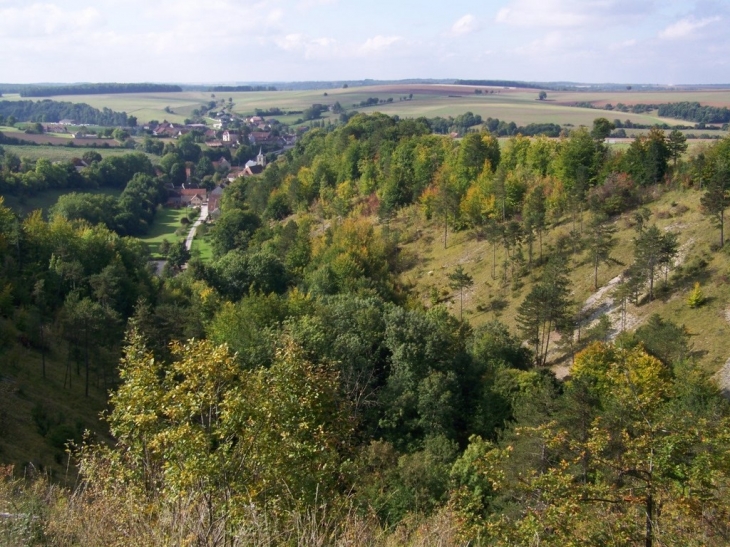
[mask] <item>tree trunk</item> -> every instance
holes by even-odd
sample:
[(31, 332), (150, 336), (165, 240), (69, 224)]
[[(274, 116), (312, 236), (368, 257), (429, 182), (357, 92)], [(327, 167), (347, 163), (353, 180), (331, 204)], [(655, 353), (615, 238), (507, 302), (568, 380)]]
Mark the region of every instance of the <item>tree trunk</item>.
[(447, 224), (448, 216), (446, 215), (444, 215), (444, 249), (448, 248), (447, 247)]
[(43, 379), (46, 379), (46, 356), (44, 332), (44, 326), (41, 321), (40, 330), (41, 345), (42, 367), (42, 375)]
[(88, 318), (85, 321), (85, 397), (88, 397), (89, 393), (89, 364), (88, 341)]
[(648, 493), (646, 500), (646, 524), (645, 547), (653, 547), (653, 519), (654, 503), (652, 493)]
[(724, 208), (720, 213), (720, 237), (721, 235), (720, 242), (721, 249), (724, 245)]
[(649, 291), (650, 289), (649, 295), (650, 301), (653, 301), (653, 296), (654, 276), (654, 266), (652, 265), (649, 270), (649, 278), (650, 284)]
[(460, 320), (463, 320), (463, 288), (460, 288)]

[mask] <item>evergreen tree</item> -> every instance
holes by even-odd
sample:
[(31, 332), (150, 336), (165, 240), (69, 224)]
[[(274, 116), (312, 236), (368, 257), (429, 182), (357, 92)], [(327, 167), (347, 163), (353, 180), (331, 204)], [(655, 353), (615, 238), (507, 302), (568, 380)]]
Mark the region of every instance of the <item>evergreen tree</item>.
[(534, 347), (535, 362), (536, 366), (544, 366), (547, 361), (551, 333), (556, 330), (565, 330), (569, 322), (573, 303), (570, 298), (569, 281), (564, 272), (565, 264), (561, 261), (550, 262), (546, 268), (541, 281), (535, 284), (518, 309), (517, 322), (524, 338)]
[(450, 281), (450, 287), (455, 290), (459, 290), (460, 298), (460, 319), (463, 319), (463, 290), (474, 285), (473, 277), (466, 273), (461, 265), (460, 265), (455, 269), (456, 270), (447, 276)]
[(712, 218), (719, 228), (720, 232), (720, 247), (724, 247), (724, 214), (725, 210), (730, 204), (730, 170), (723, 163), (715, 172), (708, 184), (704, 193), (701, 199), (701, 204), (704, 212)]
[(615, 226), (608, 223), (608, 219), (604, 216), (596, 215), (589, 226), (589, 230), (587, 236), (587, 245), (590, 259), (594, 269), (594, 290), (598, 290), (598, 269), (600, 264), (607, 264), (615, 261), (611, 257), (611, 251), (616, 246), (617, 241), (613, 236), (616, 230)]

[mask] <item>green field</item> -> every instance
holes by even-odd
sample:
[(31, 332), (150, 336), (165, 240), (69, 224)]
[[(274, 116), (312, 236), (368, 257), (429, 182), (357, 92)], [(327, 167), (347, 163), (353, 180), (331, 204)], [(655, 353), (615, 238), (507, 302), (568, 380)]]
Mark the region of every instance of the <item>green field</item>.
[(86, 190), (54, 189), (43, 192), (31, 197), (8, 195), (4, 196), (5, 200), (5, 205), (9, 207), (22, 217), (33, 211), (37, 210), (41, 210), (46, 214), (51, 207), (56, 204), (60, 196), (73, 192), (111, 195), (117, 197), (121, 194), (121, 190), (112, 188), (98, 188), (100, 189)]
[(161, 207), (158, 210), (149, 232), (146, 236), (138, 238), (143, 242), (148, 245), (151, 253), (154, 258), (161, 258), (159, 247), (163, 240), (166, 239), (171, 243), (176, 241), (183, 240), (187, 232), (187, 227), (185, 230), (185, 235), (176, 236), (175, 232), (182, 226), (181, 219), (185, 217), (190, 210), (186, 208), (171, 208)]
[(192, 256), (196, 256), (207, 262), (211, 261), (213, 257), (213, 252), (210, 240), (210, 237), (206, 229), (204, 234), (200, 234), (200, 227), (197, 232), (192, 244), (191, 253)]
[[(99, 153), (102, 157), (113, 156), (121, 156), (136, 151), (124, 148), (89, 148), (60, 146), (38, 145), (2, 145), (3, 149), (9, 152), (12, 152), (21, 158), (25, 158), (34, 161), (40, 158), (44, 158), (53, 162), (68, 160), (82, 157), (84, 153), (91, 150)], [(148, 154), (151, 159), (157, 157), (149, 154)]]
[[(256, 108), (265, 109), (277, 107), (285, 111), (301, 111), (315, 103), (331, 105), (338, 101), (347, 110), (355, 109), (365, 112), (381, 112), (402, 117), (437, 116), (454, 116), (470, 111), (485, 118), (493, 117), (523, 125), (530, 123), (555, 123), (590, 126), (596, 117), (618, 118), (642, 124), (666, 123), (671, 125), (689, 123), (645, 114), (635, 114), (601, 110), (603, 105), (621, 103), (627, 104), (693, 101), (716, 106), (730, 106), (730, 90), (673, 91), (561, 92), (548, 92), (547, 101), (537, 101), (537, 90), (492, 88), (493, 93), (474, 94), (474, 86), (433, 85), (423, 84), (409, 85), (399, 84), (340, 89), (321, 90), (262, 92), (192, 92), (62, 96), (53, 98), (60, 101), (83, 102), (100, 109), (106, 107), (136, 116), (141, 123), (154, 119), (181, 122), (196, 109), (212, 100), (233, 99), (233, 111), (242, 114), (252, 114)], [(371, 97), (385, 100), (392, 98), (392, 103), (368, 107), (352, 107)], [(592, 102), (600, 109), (577, 108), (569, 105), (576, 102)], [(281, 120), (293, 123), (298, 116), (294, 115)], [(406, 101), (398, 100), (411, 94), (414, 99)], [(17, 96), (7, 95), (2, 99), (17, 100)], [(174, 114), (163, 111), (169, 106)], [(333, 113), (323, 117), (336, 117)], [(490, 90), (478, 85), (479, 89)]]

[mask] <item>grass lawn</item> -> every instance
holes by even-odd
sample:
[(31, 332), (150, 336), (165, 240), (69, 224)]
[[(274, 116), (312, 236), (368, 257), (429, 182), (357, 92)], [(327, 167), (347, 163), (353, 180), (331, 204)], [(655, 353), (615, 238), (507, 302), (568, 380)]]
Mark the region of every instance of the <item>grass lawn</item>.
[(205, 262), (211, 261), (213, 257), (213, 253), (209, 235), (206, 230), (203, 230), (207, 233), (201, 234), (199, 228), (193, 241), (191, 252), (192, 256), (198, 256)]
[(184, 208), (179, 209), (162, 207), (158, 211), (149, 232), (146, 236), (138, 238), (143, 242), (148, 245), (151, 253), (154, 258), (162, 258), (160, 254), (159, 247), (163, 240), (166, 239), (171, 243), (184, 239), (187, 232), (187, 228), (178, 236), (175, 232), (182, 226), (181, 219), (187, 216), (190, 209)]

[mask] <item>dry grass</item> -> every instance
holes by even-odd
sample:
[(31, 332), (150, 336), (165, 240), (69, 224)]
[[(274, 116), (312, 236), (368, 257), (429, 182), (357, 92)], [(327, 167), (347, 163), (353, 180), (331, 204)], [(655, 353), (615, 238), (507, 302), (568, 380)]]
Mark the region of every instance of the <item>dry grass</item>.
[(83, 484), (73, 491), (55, 486), (41, 476), (23, 480), (12, 476), (12, 467), (0, 468), (0, 514), (0, 543), (12, 547), (32, 544), (68, 547), (81, 545), (91, 547), (125, 547), (130, 545), (189, 546), (197, 545), (235, 547), (252, 545), (266, 547), (282, 546), (319, 547), (329, 546), (352, 547), (373, 546), (400, 547), (455, 546), (469, 544), (460, 539), (461, 530), (458, 519), (446, 508), (428, 518), (412, 514), (393, 530), (384, 529), (375, 518), (356, 508), (346, 498), (293, 511), (264, 512), (251, 505), (234, 519), (210, 521), (209, 506), (203, 496), (195, 496), (164, 504), (132, 487), (105, 482), (102, 468), (94, 484)]
[[(730, 302), (727, 288), (730, 283), (730, 252), (711, 252), (711, 247), (719, 238), (718, 229), (701, 213), (699, 203), (700, 193), (693, 190), (673, 190), (665, 193), (647, 207), (653, 212), (650, 221), (660, 228), (677, 234), (680, 246), (680, 257), (685, 270), (703, 260), (708, 263), (707, 267), (679, 280), (675, 274), (672, 290), (650, 302), (628, 308), (639, 325), (654, 313), (687, 327), (692, 336), (695, 353), (703, 367), (714, 373), (730, 356), (730, 325), (724, 316)], [(497, 318), (516, 332), (517, 308), (530, 290), (539, 272), (529, 273), (521, 278), (512, 278), (509, 271), (506, 285), (501, 279), (501, 265), (505, 258), (504, 249), (497, 247), (497, 280), (492, 277), (492, 245), (486, 241), (480, 241), (469, 231), (449, 233), (447, 249), (443, 244), (443, 228), (435, 223), (424, 221), (417, 208), (413, 207), (403, 212), (392, 225), (402, 231), (404, 242), (402, 256), (410, 257), (410, 265), (401, 275), (403, 282), (413, 287), (414, 294), (425, 306), (430, 306), (434, 295), (455, 314), (459, 314), (458, 294), (449, 288), (448, 276), (458, 264), (474, 279), (474, 286), (464, 294), (464, 318), (476, 326)], [(633, 238), (635, 234), (630, 213), (615, 219), (618, 243), (612, 255), (620, 264), (599, 267), (599, 285), (604, 285), (620, 274), (633, 260)], [(592, 266), (588, 263), (586, 253), (573, 256), (568, 272), (574, 302), (581, 305), (594, 293)], [(686, 303), (686, 295), (695, 281), (700, 281), (708, 299), (706, 305), (692, 310)], [(559, 236), (567, 234), (572, 228), (572, 223), (564, 219), (543, 237), (545, 250), (553, 246)], [(560, 360), (561, 355), (553, 354), (554, 361)]]

